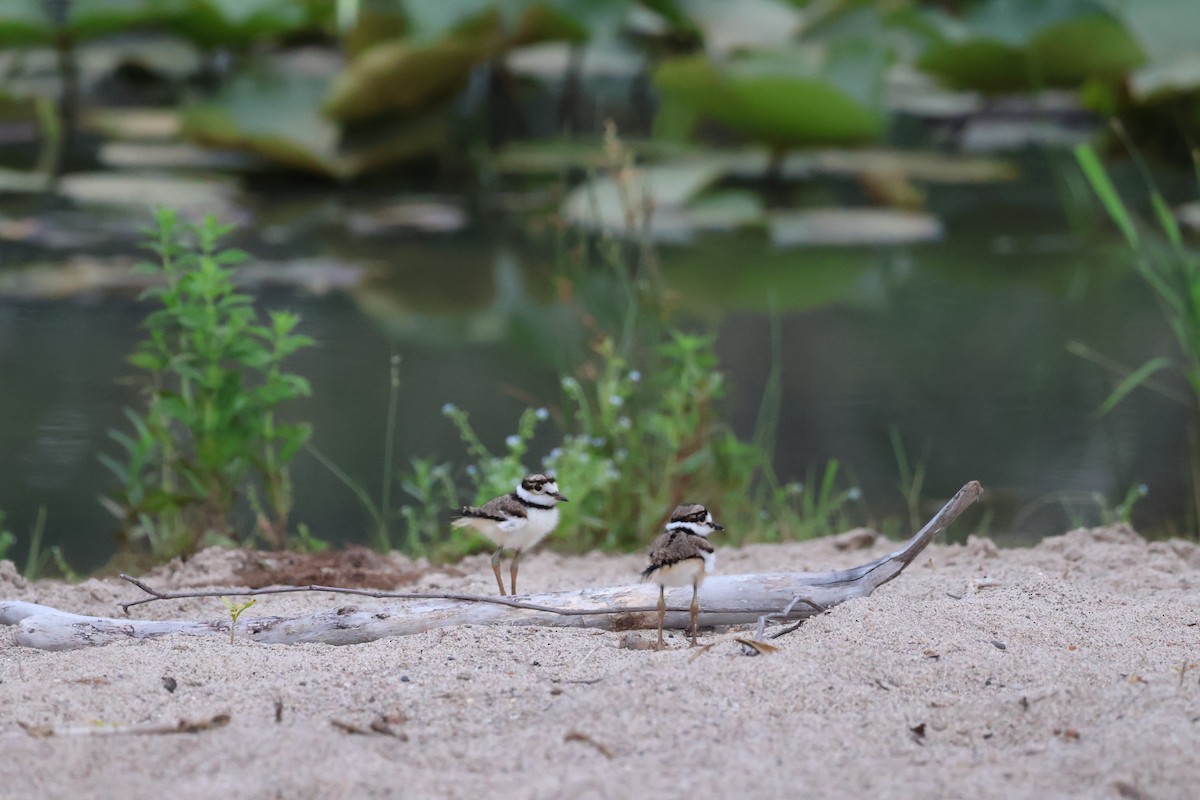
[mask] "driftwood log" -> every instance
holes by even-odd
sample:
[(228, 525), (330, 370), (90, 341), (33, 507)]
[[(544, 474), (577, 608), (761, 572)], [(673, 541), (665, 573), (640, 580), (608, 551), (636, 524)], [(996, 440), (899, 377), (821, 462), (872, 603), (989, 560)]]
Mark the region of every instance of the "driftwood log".
[[(362, 607), (349, 606), (297, 617), (257, 616), (237, 624), (237, 636), (263, 643), (317, 642), (340, 645), (360, 643), (390, 636), (413, 634), (452, 625), (528, 625), (582, 627), (610, 630), (648, 629), (657, 627), (657, 586), (643, 584), (552, 593), (514, 598), (436, 594), (410, 594), (349, 590), (353, 594), (406, 601), (396, 604)], [(757, 623), (763, 616), (779, 621), (800, 620), (848, 600), (869, 596), (876, 588), (896, 577), (930, 542), (982, 494), (982, 486), (974, 480), (963, 487), (921, 530), (896, 551), (867, 564), (837, 572), (715, 575), (702, 584), (699, 624), (706, 627)], [(17, 644), (47, 650), (67, 650), (124, 640), (151, 638), (172, 633), (229, 636), (230, 621), (156, 621), (82, 616), (27, 602), (0, 600), (0, 623), (17, 626), (13, 639)], [(231, 596), (301, 591), (347, 591), (329, 587), (283, 587), (265, 590), (161, 593), (132, 580), (153, 596), (127, 604), (210, 594)], [(690, 589), (669, 591), (666, 627), (681, 629), (689, 625), (687, 602)]]

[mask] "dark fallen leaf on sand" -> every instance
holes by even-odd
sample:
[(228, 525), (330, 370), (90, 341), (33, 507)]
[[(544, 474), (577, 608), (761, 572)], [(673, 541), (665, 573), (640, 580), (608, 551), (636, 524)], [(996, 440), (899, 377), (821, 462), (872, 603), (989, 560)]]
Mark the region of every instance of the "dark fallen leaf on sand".
[(564, 735), (564, 742), (580, 742), (591, 746), (607, 759), (613, 758), (613, 753), (608, 747), (597, 741), (589, 735), (576, 730), (571, 730)]
[(367, 727), (335, 719), (330, 722), (336, 728), (346, 733), (356, 735), (380, 735), (391, 736), (403, 741), (408, 741), (408, 736), (406, 732), (393, 730), (386, 717), (380, 716), (371, 721)]
[(18, 721), (18, 725), (31, 737), (36, 738), (47, 738), (54, 735), (54, 728), (47, 724), (37, 725), (20, 721)]
[(764, 642), (752, 639), (738, 637), (733, 639), (744, 647), (743, 651), (745, 655), (755, 656), (756, 655), (768, 655), (778, 652), (779, 648), (777, 646)]
[(209, 719), (193, 720), (180, 719), (175, 730), (182, 733), (193, 733), (216, 729), (227, 726), (231, 720), (231, 716), (225, 713), (216, 715)]

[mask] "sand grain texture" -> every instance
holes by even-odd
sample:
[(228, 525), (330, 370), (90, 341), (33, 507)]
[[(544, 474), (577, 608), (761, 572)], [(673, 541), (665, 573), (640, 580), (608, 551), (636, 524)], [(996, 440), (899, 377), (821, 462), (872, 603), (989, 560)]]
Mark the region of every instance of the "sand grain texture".
[[(617, 647), (624, 634), (564, 629), (466, 627), (343, 647), (267, 645), (182, 636), (57, 653), (18, 648), (6, 635), (0, 653), (0, 797), (269, 798), (446, 797), (548, 798), (657, 797), (1185, 798), (1195, 796), (1200, 770), (1200, 548), (1187, 542), (1147, 543), (1125, 527), (1071, 532), (1026, 549), (999, 549), (979, 538), (963, 546), (934, 545), (901, 575), (867, 599), (847, 602), (781, 640), (778, 654), (746, 658), (732, 638), (746, 631), (701, 632), (710, 649), (694, 658), (679, 631), (669, 639), (678, 648), (665, 653)], [(864, 550), (843, 550), (827, 541), (721, 551), (721, 572), (840, 569), (868, 561), (895, 546), (881, 541)], [(528, 557), (520, 574), (528, 592), (624, 583), (642, 567), (641, 555), (570, 557), (544, 552)], [(80, 613), (114, 616), (116, 600), (134, 597), (134, 589), (114, 581), (24, 583), (8, 563), (0, 563), (0, 597), (33, 601)], [(66, 729), (202, 719), (230, 713), (228, 726), (195, 734), (29, 736), (20, 724)], [(464, 575), (428, 572), (413, 588), (486, 593), (492, 576), (484, 555), (458, 564)], [(246, 616), (300, 613), (339, 605), (330, 595), (262, 596)], [(153, 603), (135, 610), (146, 618), (221, 618), (219, 599)], [(161, 587), (196, 586), (197, 576), (184, 564), (157, 575)], [(365, 729), (379, 720), (396, 735), (346, 733), (334, 721)], [(207, 554), (196, 562), (206, 575), (221, 575), (220, 554)]]

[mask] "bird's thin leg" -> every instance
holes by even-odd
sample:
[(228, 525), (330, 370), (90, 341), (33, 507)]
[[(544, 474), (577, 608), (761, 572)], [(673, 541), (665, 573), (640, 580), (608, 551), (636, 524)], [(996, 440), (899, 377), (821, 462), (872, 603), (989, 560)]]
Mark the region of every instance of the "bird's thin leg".
[(498, 548), (494, 553), (491, 560), (492, 566), (499, 588), (499, 592), (502, 597), (506, 594), (505, 587), (501, 576), (500, 563), (502, 548)]
[(511, 590), (511, 594), (515, 596), (517, 593), (517, 584), (518, 564), (522, 553), (521, 549), (517, 549), (510, 566)]
[(694, 647), (697, 645), (698, 603), (698, 587), (694, 582), (693, 587), (693, 594), (690, 608), (691, 622), (691, 646)]
[(665, 597), (665, 587), (660, 584), (660, 597), (658, 603), (658, 635), (656, 649), (660, 650), (664, 648), (663, 631), (666, 610)]

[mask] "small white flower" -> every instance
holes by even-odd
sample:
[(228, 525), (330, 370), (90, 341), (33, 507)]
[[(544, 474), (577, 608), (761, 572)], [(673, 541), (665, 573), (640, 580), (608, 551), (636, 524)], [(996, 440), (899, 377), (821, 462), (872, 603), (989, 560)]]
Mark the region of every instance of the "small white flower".
[(629, 454), (627, 449), (621, 448), (616, 451), (614, 455), (615, 460), (619, 462), (623, 461), (627, 458)]
[(512, 449), (520, 446), (521, 442), (521, 438), (515, 434), (513, 435), (509, 435), (505, 440), (506, 446)]
[(478, 471), (477, 467), (473, 465), (468, 465), (466, 468), (466, 472), (469, 476), (473, 476), (477, 475)]
[(846, 495), (849, 500), (856, 501), (862, 498), (862, 493), (860, 487), (852, 487), (847, 491)]
[(629, 373), (628, 377), (632, 382), (636, 383), (640, 381), (642, 377), (640, 371), (634, 370)]
[(630, 417), (622, 416), (617, 419), (618, 426), (624, 429), (629, 429), (633, 426)]
[(457, 408), (455, 404), (448, 402), (441, 407), (441, 412), (443, 415), (447, 415), (451, 414), (457, 410)]
[(563, 388), (573, 388), (577, 386), (577, 381), (572, 377), (568, 376), (561, 379), (561, 384)]
[(624, 399), (619, 395), (611, 395), (608, 400), (609, 404), (615, 407), (621, 407), (624, 403)]
[(607, 443), (607, 440), (603, 437), (593, 437), (590, 441), (590, 443), (593, 447), (600, 448), (604, 447)]
[(558, 460), (562, 456), (563, 452), (561, 447), (556, 447), (550, 451), (547, 457), (547, 461), (552, 462)]
[(547, 409), (543, 407), (539, 407), (535, 412), (536, 419), (544, 421), (549, 418), (549, 413)]

